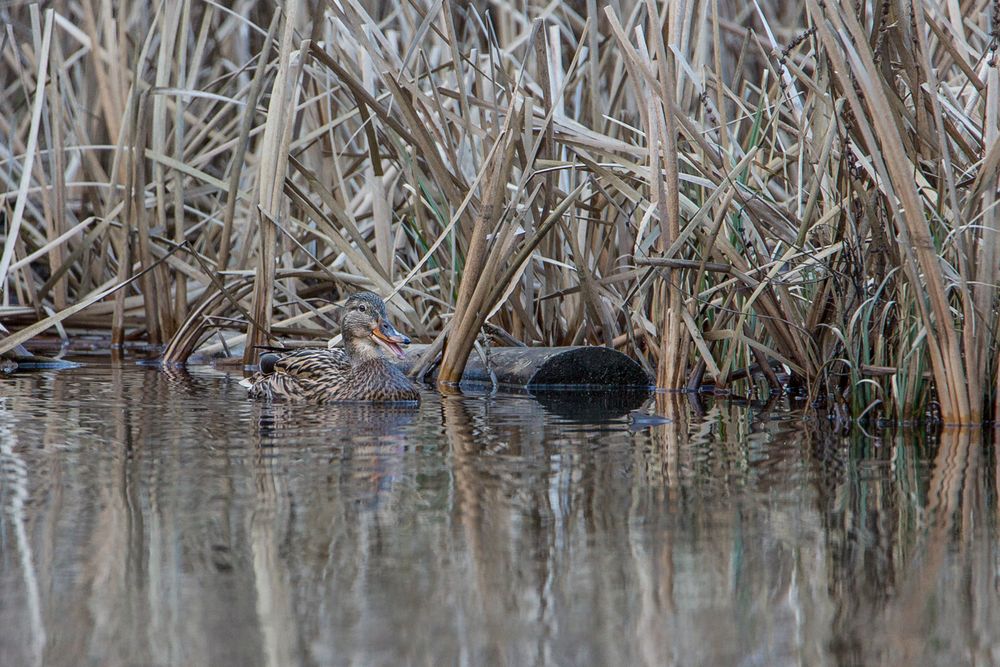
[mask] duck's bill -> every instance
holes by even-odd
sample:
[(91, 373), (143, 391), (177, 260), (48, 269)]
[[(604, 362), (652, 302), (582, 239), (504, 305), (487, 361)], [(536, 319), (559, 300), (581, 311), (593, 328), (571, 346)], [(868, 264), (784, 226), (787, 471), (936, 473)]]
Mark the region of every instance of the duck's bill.
[(389, 323), (383, 323), (380, 327), (373, 330), (372, 337), (381, 345), (398, 358), (404, 358), (403, 345), (409, 344), (410, 339), (396, 330)]

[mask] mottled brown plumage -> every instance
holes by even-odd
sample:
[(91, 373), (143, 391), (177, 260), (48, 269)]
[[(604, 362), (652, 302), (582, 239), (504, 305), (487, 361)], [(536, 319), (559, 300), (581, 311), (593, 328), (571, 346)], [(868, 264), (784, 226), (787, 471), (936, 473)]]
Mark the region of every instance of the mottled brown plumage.
[(350, 297), (343, 307), (341, 321), (344, 349), (305, 349), (263, 355), (260, 363), (261, 371), (244, 381), (251, 397), (272, 400), (302, 400), (314, 402), (343, 401), (419, 401), (419, 392), (416, 386), (383, 352), (387, 349), (401, 357), (400, 344), (409, 344), (409, 339), (394, 329), (388, 322), (384, 302), (371, 292), (361, 292)]

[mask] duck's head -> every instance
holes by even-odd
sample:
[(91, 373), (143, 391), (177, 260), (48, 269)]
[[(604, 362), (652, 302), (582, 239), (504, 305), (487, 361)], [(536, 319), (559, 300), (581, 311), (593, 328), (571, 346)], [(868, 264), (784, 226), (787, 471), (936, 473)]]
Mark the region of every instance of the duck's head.
[(384, 350), (399, 358), (403, 357), (402, 346), (410, 344), (410, 339), (398, 331), (389, 323), (384, 301), (373, 292), (360, 292), (351, 296), (346, 302), (340, 312), (341, 331), (345, 347), (352, 356), (363, 359), (379, 357)]

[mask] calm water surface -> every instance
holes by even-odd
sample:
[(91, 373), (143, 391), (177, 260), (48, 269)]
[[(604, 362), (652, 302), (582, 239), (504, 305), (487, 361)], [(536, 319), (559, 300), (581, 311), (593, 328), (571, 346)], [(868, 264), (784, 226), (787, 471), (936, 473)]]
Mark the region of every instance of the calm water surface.
[[(247, 401), (236, 377), (204, 369), (188, 373), (94, 366), (0, 378), (0, 665), (657, 665), (1000, 664), (1000, 560), (997, 545), (997, 458), (980, 433), (946, 433), (933, 441), (915, 433), (883, 437), (821, 435), (795, 412), (716, 405), (699, 412), (684, 406), (670, 425), (633, 419), (613, 401), (426, 393), (419, 409), (365, 405), (271, 407)], [(677, 410), (663, 395), (649, 412)]]

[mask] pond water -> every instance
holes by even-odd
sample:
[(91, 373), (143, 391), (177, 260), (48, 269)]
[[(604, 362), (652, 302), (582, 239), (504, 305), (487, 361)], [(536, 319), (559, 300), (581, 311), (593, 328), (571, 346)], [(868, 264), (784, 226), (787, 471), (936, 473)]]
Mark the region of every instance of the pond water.
[(88, 365), (78, 369), (22, 374), (0, 380), (0, 665), (571, 665), (1000, 664), (1000, 560), (997, 545), (997, 458), (984, 433), (826, 435), (798, 412), (718, 403), (700, 409), (675, 396), (660, 395), (647, 412), (676, 414), (672, 423), (628, 416), (630, 398), (441, 395), (428, 390), (419, 409), (367, 405), (271, 406), (248, 402), (236, 376), (205, 369), (171, 373), (135, 366)]

